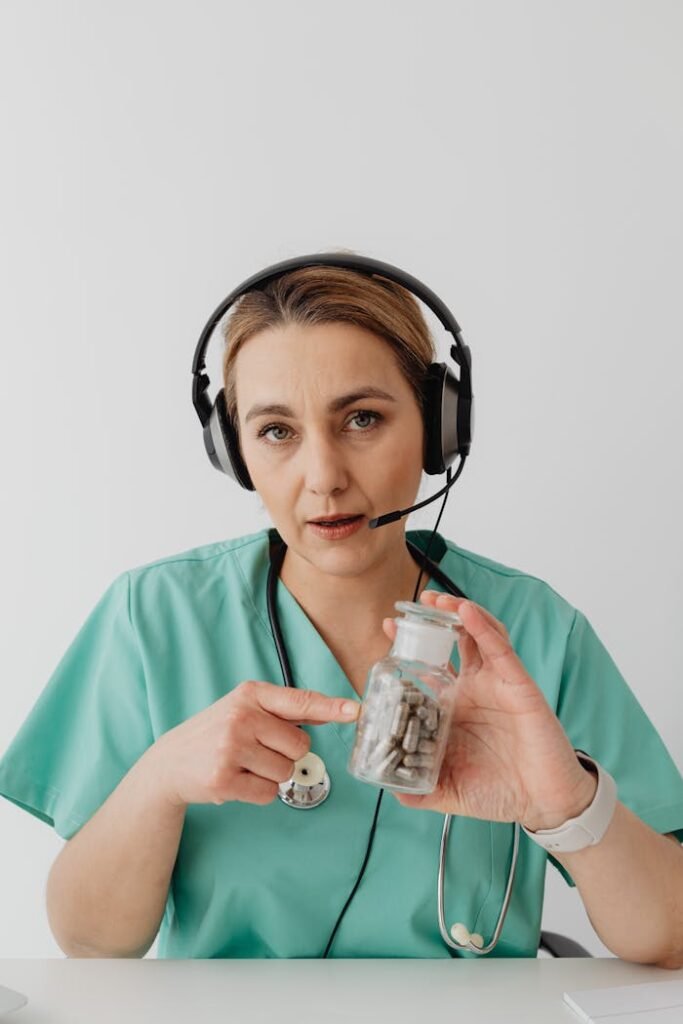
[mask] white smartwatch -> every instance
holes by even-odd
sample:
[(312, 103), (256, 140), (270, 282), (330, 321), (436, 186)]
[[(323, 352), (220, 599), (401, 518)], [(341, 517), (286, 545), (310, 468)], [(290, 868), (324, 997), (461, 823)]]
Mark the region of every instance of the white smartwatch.
[(559, 826), (552, 829), (533, 831), (521, 826), (527, 836), (550, 853), (559, 852), (575, 852), (589, 846), (597, 844), (603, 837), (612, 819), (617, 804), (617, 786), (612, 776), (584, 751), (575, 751), (579, 761), (597, 771), (598, 783), (596, 792), (592, 802), (579, 816), (569, 819)]

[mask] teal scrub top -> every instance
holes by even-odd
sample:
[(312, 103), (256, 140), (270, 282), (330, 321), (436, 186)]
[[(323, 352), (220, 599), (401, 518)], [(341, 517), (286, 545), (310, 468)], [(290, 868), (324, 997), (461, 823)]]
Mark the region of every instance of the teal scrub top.
[[(247, 678), (284, 683), (267, 615), (266, 587), (271, 529), (205, 545), (120, 573), (92, 610), (0, 761), (0, 794), (53, 827), (68, 840), (95, 812), (148, 747), (163, 733), (206, 708)], [(289, 808), (277, 798), (267, 806), (236, 802), (188, 806), (159, 936), (159, 958), (319, 958), (362, 865), (379, 790), (352, 777), (346, 769), (356, 727), (354, 723), (304, 726), (312, 737), (311, 749), (324, 759), (333, 786), (326, 802), (308, 812)], [(585, 616), (539, 579), (464, 549), (436, 533), (429, 554), (468, 597), (484, 607), (506, 626), (514, 649), (560, 719), (573, 746), (594, 756), (616, 778), (620, 800), (658, 833), (675, 832), (683, 840), (683, 780), (667, 749)], [(477, 956), (449, 950), (440, 937), (437, 915), (437, 873), (443, 814), (403, 807), (387, 792), (382, 802), (374, 842), (364, 877), (342, 921), (328, 956), (339, 958)], [(446, 861), (445, 916), (448, 925), (460, 921), (489, 940), (499, 915), (511, 857), (513, 825), (454, 817)], [(347, 677), (298, 602), (279, 579), (276, 600), (295, 684), (334, 696), (358, 698)], [(537, 956), (547, 854), (522, 833), (518, 868), (508, 916), (493, 956)], [(410, 529), (405, 535), (424, 551), (432, 531)], [(451, 664), (460, 666), (456, 646)], [(429, 589), (445, 589), (430, 579)]]

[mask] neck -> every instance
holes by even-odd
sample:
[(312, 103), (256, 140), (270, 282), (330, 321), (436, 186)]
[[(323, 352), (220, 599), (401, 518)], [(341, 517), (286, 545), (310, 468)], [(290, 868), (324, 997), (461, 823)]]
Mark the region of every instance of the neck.
[[(413, 600), (420, 567), (410, 554), (402, 531), (394, 551), (384, 555), (376, 564), (369, 565), (362, 573), (351, 575), (336, 575), (322, 570), (287, 547), (280, 573), (281, 580), (317, 627), (323, 625), (329, 630), (360, 638), (364, 635), (375, 637), (384, 617), (397, 615), (393, 602), (400, 600)], [(427, 587), (430, 577), (425, 569), (421, 575), (418, 596)]]

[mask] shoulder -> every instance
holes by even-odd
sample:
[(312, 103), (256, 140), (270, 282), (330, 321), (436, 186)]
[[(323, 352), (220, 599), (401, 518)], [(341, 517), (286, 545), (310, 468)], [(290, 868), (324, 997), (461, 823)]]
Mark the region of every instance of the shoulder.
[(268, 543), (268, 530), (265, 528), (259, 531), (241, 536), (207, 543), (164, 556), (160, 558), (131, 567), (127, 571), (134, 580), (151, 573), (155, 575), (172, 574), (190, 566), (202, 566), (209, 568), (216, 563), (234, 561), (235, 554), (244, 550), (261, 548)]
[(444, 538), (446, 549), (439, 565), (470, 599), (483, 607), (505, 626), (512, 646), (530, 674), (541, 688), (553, 710), (557, 706), (568, 652), (568, 645), (577, 618), (582, 618), (581, 613), (549, 583), (533, 573), (464, 548), (452, 541)]
[(139, 600), (153, 600), (166, 592), (191, 599), (215, 596), (214, 585), (223, 590), (247, 585), (247, 579), (262, 568), (268, 558), (268, 528), (253, 533), (203, 544), (177, 552), (131, 567), (120, 575), (128, 578), (132, 594)]
[[(509, 631), (515, 631), (535, 625), (545, 629), (556, 638), (569, 634), (578, 610), (547, 581), (523, 568), (514, 566), (465, 548), (449, 538), (440, 535), (442, 543), (439, 566), (470, 599), (484, 607), (505, 624)], [(417, 541), (424, 551), (430, 531), (415, 531), (423, 536)]]

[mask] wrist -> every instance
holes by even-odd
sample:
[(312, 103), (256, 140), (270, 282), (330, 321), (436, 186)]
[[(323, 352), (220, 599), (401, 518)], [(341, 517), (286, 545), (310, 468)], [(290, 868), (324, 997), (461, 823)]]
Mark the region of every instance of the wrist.
[(163, 734), (146, 750), (140, 759), (139, 767), (155, 797), (158, 803), (171, 815), (183, 815), (187, 809), (188, 804), (182, 800), (169, 783), (167, 767), (168, 763), (168, 757)]
[(595, 797), (598, 784), (597, 770), (591, 765), (577, 759), (578, 764), (581, 774), (577, 776), (576, 783), (570, 795), (562, 801), (562, 805), (549, 811), (535, 813), (529, 819), (519, 824), (533, 832), (557, 828), (570, 819), (577, 817), (585, 811), (591, 804)]
[[(592, 765), (597, 773), (597, 782), (593, 799), (582, 811), (552, 828), (531, 830), (522, 824), (522, 829), (529, 838), (551, 854), (566, 853), (573, 853), (590, 846), (595, 846), (601, 841), (613, 818), (618, 801), (618, 792), (615, 780), (602, 766), (583, 751), (575, 750), (577, 757), (583, 764)], [(586, 798), (582, 796), (579, 806)]]

